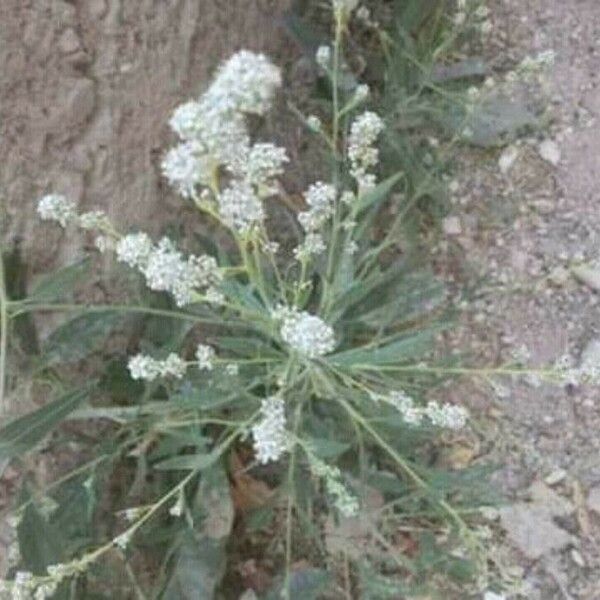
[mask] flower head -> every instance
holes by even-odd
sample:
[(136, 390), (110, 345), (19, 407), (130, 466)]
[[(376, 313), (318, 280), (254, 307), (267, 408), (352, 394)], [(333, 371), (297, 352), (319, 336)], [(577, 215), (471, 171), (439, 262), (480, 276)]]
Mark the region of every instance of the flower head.
[(132, 379), (141, 380), (152, 381), (159, 377), (165, 377), (169, 376), (177, 378), (181, 378), (185, 374), (186, 368), (186, 363), (176, 353), (171, 353), (163, 360), (157, 360), (150, 356), (139, 354), (134, 356), (129, 359), (128, 366)]
[(168, 151), (161, 164), (163, 175), (179, 194), (185, 198), (193, 197), (197, 187), (201, 185), (208, 185), (211, 180), (211, 176), (219, 164), (206, 153), (201, 143), (196, 140), (180, 143)]
[(225, 222), (231, 227), (242, 233), (248, 232), (253, 226), (262, 222), (265, 216), (263, 206), (252, 185), (247, 181), (234, 180), (218, 197), (219, 212)]
[(282, 80), (280, 70), (264, 55), (242, 49), (221, 65), (212, 84), (204, 95), (203, 99), (223, 112), (229, 113), (236, 112), (263, 115), (269, 110), (276, 90), (281, 86)]
[(304, 312), (299, 312), (291, 311), (284, 317), (280, 332), (283, 339), (292, 349), (309, 358), (315, 358), (330, 353), (335, 349), (336, 343), (333, 329), (317, 316)]
[(203, 344), (199, 344), (197, 347), (196, 354), (195, 354), (199, 369), (204, 370), (212, 370), (214, 365), (215, 351), (213, 347)]
[(352, 123), (349, 137), (348, 150), (352, 175), (356, 180), (360, 187), (366, 188), (373, 187), (375, 183), (375, 176), (369, 171), (378, 164), (379, 158), (379, 154), (378, 150), (374, 145), (379, 135), (383, 130), (384, 126), (383, 122), (377, 114), (369, 111), (363, 113)]
[(120, 239), (117, 243), (115, 248), (118, 261), (122, 262), (133, 268), (142, 270), (146, 268), (151, 253), (153, 249), (152, 239), (145, 233), (141, 232), (139, 233), (129, 234)]
[(77, 216), (75, 203), (67, 199), (65, 196), (57, 194), (50, 194), (41, 198), (38, 203), (37, 212), (42, 220), (49, 220), (58, 222), (63, 228)]
[(254, 440), (254, 447), (257, 461), (262, 464), (278, 460), (288, 448), (288, 434), (286, 430), (285, 405), (283, 398), (276, 396), (271, 396), (261, 401), (261, 420), (252, 427), (252, 433)]

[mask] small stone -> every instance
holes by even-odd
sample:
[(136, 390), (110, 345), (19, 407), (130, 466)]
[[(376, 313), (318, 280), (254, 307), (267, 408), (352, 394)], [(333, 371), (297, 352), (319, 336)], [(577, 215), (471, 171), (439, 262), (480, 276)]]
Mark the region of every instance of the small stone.
[(556, 485), (561, 482), (565, 479), (567, 474), (564, 469), (557, 469), (552, 471), (549, 475), (545, 477), (544, 481), (547, 485), (552, 486)]
[(571, 544), (573, 540), (570, 534), (556, 525), (548, 516), (546, 512), (525, 504), (517, 504), (501, 509), (501, 522), (508, 536), (519, 550), (529, 559), (536, 560), (554, 551), (562, 549)]
[(579, 551), (575, 549), (574, 548), (571, 552), (571, 557), (574, 563), (580, 567), (582, 568), (586, 566), (585, 560)]
[(456, 236), (462, 234), (462, 228), (461, 223), (459, 217), (455, 216), (451, 216), (444, 218), (442, 225), (443, 231), (446, 235), (451, 236)]
[(519, 151), (517, 147), (512, 145), (505, 148), (500, 157), (498, 162), (499, 168), (502, 174), (507, 174), (515, 162), (519, 155)]
[(71, 54), (79, 50), (81, 46), (80, 40), (77, 34), (73, 28), (68, 28), (63, 31), (60, 37), (58, 42), (58, 46), (60, 50), (63, 54)]
[(538, 147), (538, 151), (540, 156), (546, 161), (556, 167), (560, 161), (561, 155), (560, 150), (558, 146), (553, 140), (548, 139), (540, 143)]
[(567, 283), (570, 278), (570, 272), (566, 268), (562, 267), (557, 267), (552, 270), (548, 277), (548, 279), (551, 283), (557, 287), (562, 287)]
[(106, 0), (88, 0), (88, 7), (90, 14), (93, 18), (100, 19), (104, 17), (107, 11), (107, 5)]
[(588, 495), (587, 502), (587, 506), (589, 510), (600, 516), (600, 485), (591, 489)]
[(585, 284), (593, 290), (596, 291), (600, 291), (600, 270), (587, 265), (581, 265), (583, 266), (573, 267), (572, 270), (573, 275), (581, 282)]

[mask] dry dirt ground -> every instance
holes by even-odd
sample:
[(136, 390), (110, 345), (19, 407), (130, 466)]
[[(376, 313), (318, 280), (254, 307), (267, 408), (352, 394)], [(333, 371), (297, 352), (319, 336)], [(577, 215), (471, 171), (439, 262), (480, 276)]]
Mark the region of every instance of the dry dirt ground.
[[(469, 271), (487, 279), (486, 289), (468, 309), (467, 339), (471, 349), (485, 361), (501, 364), (513, 360), (514, 351), (526, 346), (530, 354), (529, 364), (544, 368), (568, 352), (578, 363), (585, 354), (598, 356), (600, 335), (599, 272), (592, 268), (584, 282), (571, 275), (571, 266), (600, 259), (600, 142), (598, 118), (600, 114), (600, 3), (596, 0), (499, 0), (490, 3), (494, 28), (488, 46), (492, 65), (501, 70), (513, 66), (526, 56), (550, 49), (556, 51), (556, 62), (546, 75), (551, 125), (541, 133), (514, 143), (509, 149), (463, 156), (455, 191), (455, 214), (460, 218), (460, 227), (453, 226), (443, 251), (451, 253), (453, 246), (467, 252)], [(488, 381), (484, 391), (474, 388), (471, 399), (483, 412), (483, 436), (493, 445), (495, 459), (505, 465), (495, 478), (512, 503), (503, 509), (494, 525), (501, 536), (501, 546), (515, 549), (508, 571), (524, 584), (524, 597), (533, 600), (600, 600), (600, 395), (596, 386), (559, 386), (506, 378)], [(500, 165), (500, 156), (513, 155), (513, 162)]]
[[(85, 209), (102, 208), (120, 221), (153, 230), (181, 204), (162, 184), (157, 163), (169, 137), (165, 122), (173, 106), (197, 92), (219, 60), (241, 46), (270, 53), (281, 65), (290, 60), (289, 42), (277, 26), (287, 0), (172, 0), (163, 3), (150, 0), (1, 0), (0, 5), (0, 234), (11, 243), (20, 238), (32, 275), (72, 260), (84, 244), (81, 238), (66, 239), (54, 228), (37, 229), (34, 200), (44, 191), (55, 190), (69, 195)], [(499, 69), (545, 49), (555, 49), (558, 61), (549, 74), (549, 92), (554, 120), (548, 132), (516, 143), (517, 159), (504, 174), (497, 165), (501, 151), (464, 156), (455, 195), (460, 227), (445, 242), (450, 252), (454, 244), (469, 253), (470, 269), (488, 277), (489, 285), (469, 313), (467, 339), (484, 360), (510, 360), (513, 349), (526, 345), (534, 365), (547, 365), (567, 351), (577, 359), (600, 335), (598, 292), (568, 274), (571, 263), (600, 258), (600, 138), (597, 119), (600, 111), (600, 3), (596, 0), (494, 0), (491, 4), (495, 35), (491, 45)], [(512, 502), (490, 526), (498, 533), (499, 555), (509, 548), (515, 552), (506, 559), (511, 576), (525, 583), (524, 597), (533, 600), (600, 600), (600, 396), (595, 388), (550, 386), (504, 380), (492, 403), (487, 390), (472, 389), (472, 403), (483, 412), (481, 430), (497, 459), (504, 464), (496, 480)], [(539, 144), (549, 138), (557, 144), (561, 156), (555, 165), (540, 157)]]

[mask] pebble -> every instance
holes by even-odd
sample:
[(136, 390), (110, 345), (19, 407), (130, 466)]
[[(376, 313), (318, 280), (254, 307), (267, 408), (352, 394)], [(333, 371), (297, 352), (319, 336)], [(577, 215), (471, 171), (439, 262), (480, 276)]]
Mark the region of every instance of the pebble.
[(462, 226), (459, 217), (455, 216), (450, 216), (443, 219), (442, 228), (444, 233), (449, 236), (456, 236), (462, 234)]
[(541, 157), (546, 161), (556, 167), (560, 161), (561, 155), (560, 149), (557, 144), (553, 140), (547, 139), (540, 143), (538, 147), (538, 152)]
[(512, 145), (506, 148), (502, 153), (500, 157), (498, 162), (499, 168), (502, 174), (507, 174), (515, 162), (518, 157), (519, 153), (518, 148)]
[(77, 51), (81, 48), (81, 44), (79, 38), (73, 28), (68, 28), (64, 30), (59, 39), (58, 44), (60, 51), (64, 54), (71, 54)]
[(600, 270), (585, 265), (574, 267), (573, 266), (572, 271), (573, 275), (581, 282), (585, 284), (593, 290), (596, 291), (600, 291)]
[(580, 567), (582, 568), (586, 566), (585, 560), (579, 551), (575, 549), (574, 548), (571, 552), (571, 557), (574, 563)]
[(587, 506), (589, 510), (600, 516), (600, 485), (591, 489), (588, 496), (587, 501)]
[(564, 480), (567, 476), (567, 472), (563, 469), (557, 469), (552, 471), (549, 475), (545, 477), (544, 481), (547, 485), (552, 486), (556, 485)]

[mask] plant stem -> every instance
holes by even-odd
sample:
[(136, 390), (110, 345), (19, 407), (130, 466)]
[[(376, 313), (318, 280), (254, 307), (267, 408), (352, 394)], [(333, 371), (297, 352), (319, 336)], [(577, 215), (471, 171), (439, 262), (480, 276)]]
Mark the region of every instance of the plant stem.
[(4, 265), (4, 257), (0, 250), (0, 415), (4, 414), (8, 408), (8, 403), (5, 399), (6, 364), (7, 358), (8, 334), (8, 298), (6, 290), (5, 272)]

